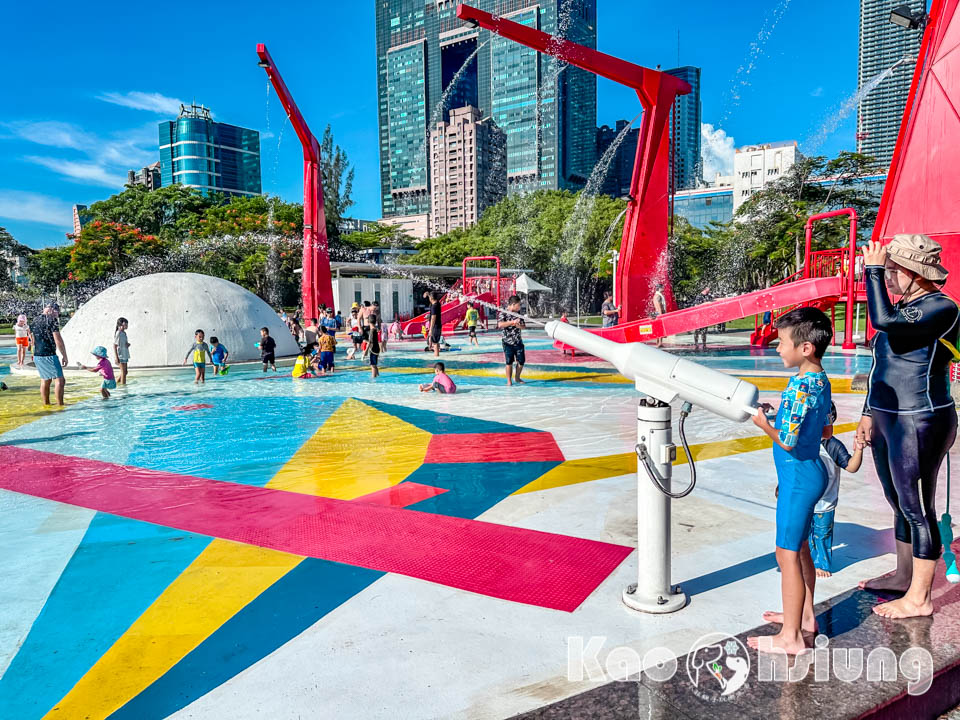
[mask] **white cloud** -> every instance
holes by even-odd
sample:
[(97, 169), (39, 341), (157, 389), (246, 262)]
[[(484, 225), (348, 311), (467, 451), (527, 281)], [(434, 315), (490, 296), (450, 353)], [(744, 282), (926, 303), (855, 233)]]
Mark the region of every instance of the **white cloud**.
[(67, 229), (72, 228), (72, 204), (61, 199), (34, 193), (11, 190), (0, 190), (0, 217), (49, 225)]
[(714, 181), (717, 173), (728, 175), (732, 174), (735, 153), (734, 138), (727, 135), (725, 131), (708, 123), (701, 123), (701, 148), (703, 167), (703, 180), (710, 182)]
[(102, 163), (94, 162), (72, 161), (49, 157), (25, 156), (25, 160), (45, 167), (69, 179), (84, 183), (104, 186), (121, 190), (126, 180), (126, 176), (119, 173), (115, 174), (110, 172)]
[(38, 122), (17, 121), (2, 124), (14, 133), (14, 137), (34, 143), (53, 147), (83, 150), (96, 144), (96, 138), (72, 124), (55, 121), (42, 121)]
[(136, 91), (131, 91), (124, 94), (113, 92), (107, 92), (99, 95), (98, 99), (109, 103), (131, 108), (166, 115), (178, 115), (182, 100), (165, 96), (158, 93), (147, 93)]

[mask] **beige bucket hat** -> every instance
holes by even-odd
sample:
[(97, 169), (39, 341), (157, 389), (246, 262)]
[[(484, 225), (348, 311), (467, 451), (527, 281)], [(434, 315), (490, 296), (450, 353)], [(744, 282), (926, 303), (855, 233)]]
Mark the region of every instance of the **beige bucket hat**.
[(949, 272), (940, 262), (942, 248), (940, 244), (924, 234), (896, 234), (886, 248), (888, 256), (897, 264), (918, 274), (922, 277), (935, 283), (942, 284), (946, 281)]

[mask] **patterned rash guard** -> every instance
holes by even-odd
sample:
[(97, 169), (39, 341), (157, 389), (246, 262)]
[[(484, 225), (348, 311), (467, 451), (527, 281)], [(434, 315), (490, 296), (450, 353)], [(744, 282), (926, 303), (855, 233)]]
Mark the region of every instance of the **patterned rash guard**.
[(878, 332), (874, 339), (874, 356), (864, 414), (871, 415), (873, 411), (901, 414), (928, 412), (954, 405), (949, 389), (949, 363), (952, 352), (940, 342), (941, 338), (952, 344), (957, 345), (959, 311), (956, 304), (941, 292), (928, 294), (906, 304), (892, 304), (885, 288), (883, 266), (867, 266), (866, 271), (870, 320)]

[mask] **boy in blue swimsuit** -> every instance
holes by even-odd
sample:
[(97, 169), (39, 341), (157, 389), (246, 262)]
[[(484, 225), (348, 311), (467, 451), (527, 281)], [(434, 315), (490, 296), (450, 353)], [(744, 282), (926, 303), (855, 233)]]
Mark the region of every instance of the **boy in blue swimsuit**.
[[(813, 634), (817, 629), (813, 606), (816, 574), (808, 543), (815, 506), (826, 490), (828, 480), (825, 468), (819, 458), (823, 429), (827, 425), (831, 402), (831, 385), (821, 365), (821, 359), (832, 338), (833, 330), (829, 318), (817, 308), (802, 307), (785, 314), (776, 322), (779, 333), (778, 352), (785, 366), (798, 368), (784, 392), (774, 428), (763, 411), (754, 416), (754, 423), (774, 441), (773, 451), (779, 486), (776, 514), (776, 558), (781, 571), (782, 613), (769, 611), (763, 614), (765, 621), (782, 624), (781, 632), (773, 636), (756, 636), (748, 638), (748, 645), (763, 652), (781, 651), (794, 656), (808, 647), (803, 633)], [(766, 403), (761, 409), (774, 409)]]

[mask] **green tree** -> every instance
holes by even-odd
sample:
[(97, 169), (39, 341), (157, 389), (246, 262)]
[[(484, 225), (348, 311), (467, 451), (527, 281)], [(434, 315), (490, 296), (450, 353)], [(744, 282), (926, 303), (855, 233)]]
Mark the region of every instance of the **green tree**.
[(352, 187), (354, 179), (354, 170), (349, 162), (347, 154), (340, 146), (334, 143), (331, 127), (327, 124), (320, 145), (320, 165), (324, 196), (324, 208), (328, 239), (332, 243), (337, 243), (341, 240), (339, 227), (340, 221), (345, 217), (348, 210), (354, 203), (352, 197)]
[(384, 248), (409, 249), (414, 247), (414, 240), (401, 230), (400, 226), (386, 224), (374, 223), (371, 228), (341, 236), (341, 242), (344, 247), (355, 250), (370, 248)]
[(117, 223), (140, 229), (143, 233), (155, 235), (165, 240), (175, 239), (193, 227), (205, 209), (223, 202), (223, 196), (206, 197), (195, 190), (177, 184), (150, 191), (142, 185), (127, 186), (124, 191), (104, 200), (92, 204), (87, 211), (92, 220)]
[(100, 279), (127, 268), (138, 258), (145, 256), (162, 256), (168, 252), (168, 245), (155, 235), (145, 233), (138, 228), (120, 223), (95, 220), (85, 225), (80, 234), (69, 249), (70, 255), (68, 279), (83, 282)]
[(40, 250), (28, 257), (27, 264), (27, 273), (30, 284), (45, 293), (52, 293), (62, 284), (67, 282), (70, 271), (71, 250), (70, 246), (47, 248)]

